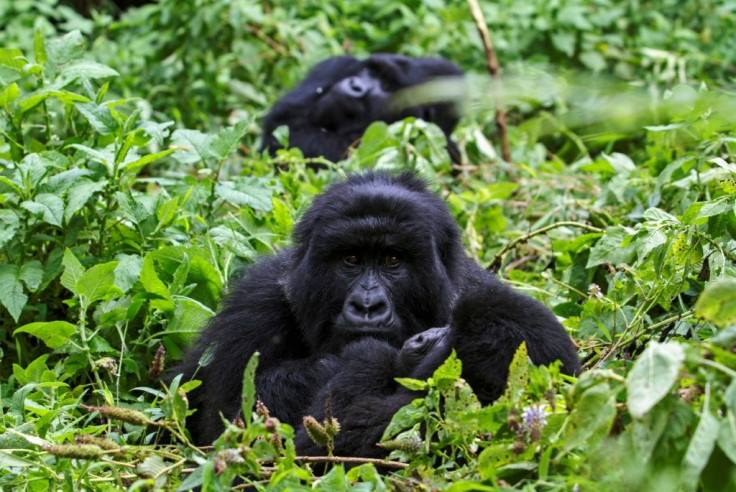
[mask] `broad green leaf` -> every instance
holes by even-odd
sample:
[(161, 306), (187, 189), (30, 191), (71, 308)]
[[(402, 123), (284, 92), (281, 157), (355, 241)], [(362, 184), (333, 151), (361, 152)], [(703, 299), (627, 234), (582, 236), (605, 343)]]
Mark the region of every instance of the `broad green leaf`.
[(134, 255), (119, 255), (115, 258), (118, 259), (119, 263), (115, 270), (115, 283), (123, 292), (127, 292), (138, 281), (142, 268), (143, 260), (140, 256)]
[(652, 342), (634, 364), (627, 378), (627, 403), (631, 415), (636, 418), (641, 418), (655, 405), (670, 392), (677, 379), (679, 371), (685, 357), (684, 349), (678, 343), (672, 342), (663, 344)]
[(719, 278), (715, 282), (708, 283), (695, 304), (695, 309), (696, 315), (720, 327), (724, 327), (736, 324), (736, 278)]
[(85, 52), (85, 41), (84, 37), (79, 30), (74, 30), (58, 38), (46, 40), (46, 55), (49, 63), (56, 66), (70, 63), (82, 57)]
[(25, 58), (21, 50), (12, 48), (0, 48), (0, 65), (20, 72), (28, 62)]
[(682, 462), (681, 475), (683, 490), (696, 490), (700, 476), (707, 464), (715, 446), (719, 433), (719, 421), (708, 411), (708, 405), (705, 405), (700, 421), (691, 440)]
[(44, 101), (51, 98), (57, 98), (61, 103), (70, 104), (77, 102), (89, 102), (89, 99), (81, 95), (63, 90), (53, 90), (47, 87), (43, 88), (33, 92), (22, 98), (18, 104), (18, 108), (23, 115)]
[(62, 285), (74, 294), (78, 296), (77, 282), (84, 273), (85, 269), (71, 250), (67, 248), (64, 253), (62, 264), (64, 267), (64, 272), (61, 277), (61, 281)]
[(87, 103), (76, 103), (75, 107), (84, 117), (95, 131), (101, 135), (108, 135), (117, 131), (119, 127), (119, 123), (117, 121), (112, 115), (109, 108), (103, 105), (98, 105), (92, 102)]
[(616, 391), (611, 389), (608, 383), (601, 383), (591, 387), (584, 392), (575, 406), (572, 416), (572, 431), (564, 445), (566, 450), (570, 451), (584, 444), (592, 448), (607, 435), (616, 414)]
[(41, 262), (37, 260), (33, 260), (22, 265), (19, 273), (19, 277), (26, 285), (30, 291), (35, 292), (42, 282), (44, 272)]
[(33, 213), (41, 216), (43, 221), (55, 226), (61, 227), (64, 213), (64, 204), (62, 199), (55, 195), (43, 193), (36, 196), (34, 201), (22, 201), (21, 206)]
[(65, 65), (59, 75), (66, 78), (73, 78), (84, 77), (88, 79), (96, 79), (119, 76), (119, 73), (115, 70), (98, 62), (86, 60), (81, 60)]
[(168, 149), (166, 150), (149, 154), (131, 161), (123, 163), (120, 168), (125, 170), (128, 173), (134, 173), (150, 163), (154, 162), (175, 152), (177, 149)]
[(632, 245), (623, 246), (623, 241), (633, 232), (621, 226), (615, 226), (607, 229), (604, 235), (591, 249), (586, 268), (590, 268), (607, 263), (614, 265), (625, 263), (630, 263), (634, 255), (634, 249)]
[(202, 328), (215, 313), (215, 312), (195, 300), (178, 296), (174, 296), (174, 314), (165, 331), (166, 334), (175, 333), (184, 334), (190, 338), (194, 338), (200, 333)]
[(16, 83), (12, 83), (3, 90), (0, 94), (0, 106), (9, 110), (8, 105), (20, 97), (20, 91)]
[(0, 264), (0, 302), (8, 311), (16, 322), (17, 322), (25, 305), (26, 305), (28, 298), (23, 291), (23, 287), (20, 280), (20, 270), (17, 265), (7, 264)]
[(158, 222), (156, 229), (159, 230), (169, 224), (177, 215), (180, 208), (179, 203), (179, 196), (174, 196), (160, 205), (156, 211)]
[(721, 421), (718, 438), (718, 446), (731, 461), (736, 464), (736, 414), (730, 410), (726, 412), (725, 418)]
[(381, 442), (392, 438), (400, 432), (406, 429), (411, 428), (424, 421), (428, 411), (423, 398), (419, 398), (398, 410), (394, 416), (381, 437)]
[(209, 149), (210, 153), (219, 161), (224, 159), (236, 152), (240, 143), (245, 135), (249, 125), (249, 121), (242, 121), (231, 127), (221, 130), (210, 142)]
[(193, 164), (204, 161), (205, 157), (209, 155), (209, 146), (213, 136), (195, 130), (179, 129), (173, 132), (171, 139), (171, 144), (178, 151), (173, 154), (174, 159), (183, 164)]
[(107, 179), (97, 182), (85, 180), (69, 189), (67, 204), (64, 214), (64, 221), (68, 223), (74, 214), (82, 208), (95, 193), (103, 190), (108, 183)]
[(76, 330), (76, 326), (65, 321), (52, 321), (50, 322), (38, 322), (27, 324), (15, 330), (14, 335), (21, 333), (27, 333), (39, 338), (51, 349), (56, 349), (60, 347), (69, 340)]
[(112, 162), (114, 162), (114, 155), (109, 151), (107, 149), (103, 151), (98, 150), (79, 144), (72, 144), (69, 146), (76, 149), (81, 152), (90, 160), (98, 162), (106, 166), (108, 170), (109, 175), (112, 175)]
[(247, 184), (243, 183), (224, 182), (216, 184), (216, 195), (220, 198), (238, 206), (248, 206), (255, 210), (259, 210), (268, 212), (272, 209), (271, 194), (271, 190), (266, 187)]
[(440, 390), (451, 386), (461, 377), (462, 369), (462, 363), (458, 358), (454, 350), (453, 350), (448, 358), (436, 369), (432, 375), (432, 379), (434, 383)]
[(128, 189), (126, 192), (116, 192), (115, 196), (120, 206), (120, 210), (124, 217), (136, 225), (140, 225), (152, 215), (141, 201), (145, 198), (138, 195), (134, 196)]
[(160, 309), (164, 311), (170, 311), (174, 309), (174, 304), (171, 299), (169, 291), (164, 283), (161, 281), (156, 272), (154, 263), (150, 252), (144, 259), (140, 277), (140, 281), (146, 291), (157, 295), (162, 298), (151, 300), (151, 305), (153, 308)]
[(95, 265), (82, 274), (76, 283), (77, 290), (79, 295), (86, 297), (88, 303), (92, 303), (113, 296), (119, 296), (123, 292), (114, 284), (115, 278), (114, 271), (118, 264), (117, 260), (106, 263)]

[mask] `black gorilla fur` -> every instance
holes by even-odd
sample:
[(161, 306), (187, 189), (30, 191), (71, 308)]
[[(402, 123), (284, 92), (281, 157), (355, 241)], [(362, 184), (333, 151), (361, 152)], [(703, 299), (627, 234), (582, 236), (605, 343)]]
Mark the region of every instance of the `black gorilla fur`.
[(380, 120), (390, 122), (413, 116), (437, 124), (445, 133), (451, 158), (455, 162), (459, 162), (459, 152), (449, 136), (458, 122), (457, 109), (450, 103), (432, 104), (409, 108), (399, 112), (391, 111), (390, 96), (398, 90), (417, 85), (438, 77), (460, 77), (464, 74), (456, 65), (442, 58), (411, 58), (399, 55), (375, 54), (363, 61), (350, 56), (333, 57), (318, 64), (297, 87), (279, 100), (265, 118), (261, 151), (267, 150), (272, 152), (281, 147), (273, 135), (274, 130), (281, 125), (289, 126), (289, 145), (300, 149), (305, 157), (323, 157), (334, 162), (344, 158), (348, 147), (358, 141), (370, 123)]
[[(417, 396), (394, 382), (396, 376), (428, 377), (454, 347), (463, 363), (463, 375), (484, 403), (491, 402), (503, 392), (511, 359), (520, 342), (526, 341), (532, 362), (544, 365), (560, 358), (565, 373), (575, 374), (581, 369), (574, 344), (552, 313), (540, 303), (509, 288), (465, 255), (458, 228), (443, 201), (427, 189), (422, 181), (408, 174), (394, 176), (372, 173), (350, 177), (319, 196), (293, 230), (294, 246), (258, 262), (233, 287), (220, 311), (212, 320), (184, 361), (173, 373), (201, 379), (204, 384), (190, 395), (191, 406), (197, 409), (187, 423), (196, 443), (209, 444), (223, 429), (220, 413), (231, 420), (239, 409), (243, 367), (255, 350), (261, 353), (255, 382), (259, 396), (274, 416), (299, 428), (304, 415), (323, 413), (326, 392), (331, 392), (333, 412), (343, 427), (336, 440), (335, 453), (362, 456), (382, 455), (375, 445), (394, 412)], [(198, 369), (198, 361), (210, 345), (215, 349), (210, 363)], [(299, 451), (312, 450), (302, 431), (297, 441)], [(439, 326), (450, 326), (447, 330), (425, 331)]]

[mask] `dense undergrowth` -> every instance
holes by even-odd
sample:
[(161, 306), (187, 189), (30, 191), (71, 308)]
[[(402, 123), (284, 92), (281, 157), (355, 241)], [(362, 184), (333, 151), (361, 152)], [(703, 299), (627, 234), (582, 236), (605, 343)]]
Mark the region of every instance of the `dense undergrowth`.
[[(736, 7), (724, 0), (498, 1), (482, 7), (505, 74), (500, 91), (486, 79), (484, 52), (465, 2), (164, 0), (114, 15), (95, 11), (87, 18), (53, 0), (0, 2), (0, 259), (0, 488), (18, 490), (227, 489), (235, 478), (256, 488), (342, 490), (424, 489), (493, 490), (510, 487), (532, 490), (734, 490), (736, 475), (736, 126), (733, 80), (736, 73)], [(158, 378), (215, 312), (227, 282), (243, 265), (286, 244), (294, 221), (324, 186), (348, 172), (374, 168), (416, 170), (444, 197), (464, 231), (468, 253), (497, 271), (507, 282), (550, 305), (575, 339), (587, 371), (577, 381), (561, 377), (556, 369), (528, 366), (523, 347), (516, 356), (508, 392), (495, 405), (482, 408), (459, 376), (459, 362), (452, 357), (428, 382), (405, 382), (428, 390), (427, 397), (401, 410), (387, 430), (394, 468), (367, 463), (312, 469), (311, 458), (296, 458), (291, 429), (255, 407), (250, 365), (244, 376), (244, 421), (230, 426), (211, 450), (192, 447), (184, 429), (189, 381), (162, 385)], [(256, 153), (260, 119), (269, 104), (301, 78), (310, 65), (331, 54), (377, 51), (445, 55), (470, 73), (465, 117), (455, 134), (466, 166), (453, 178), (441, 131), (419, 120), (373, 125), (349, 159), (315, 174), (296, 149), (282, 152), (280, 173), (271, 160)], [(494, 95), (510, 109), (512, 163), (498, 158)]]

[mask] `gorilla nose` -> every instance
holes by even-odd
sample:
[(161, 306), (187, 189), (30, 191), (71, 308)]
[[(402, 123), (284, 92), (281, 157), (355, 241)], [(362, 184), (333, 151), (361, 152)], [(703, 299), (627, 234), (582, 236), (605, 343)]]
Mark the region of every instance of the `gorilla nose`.
[(361, 324), (368, 323), (376, 325), (389, 321), (391, 314), (388, 300), (384, 295), (378, 294), (363, 293), (362, 295), (356, 293), (349, 298), (347, 304), (344, 315), (350, 323)]
[(369, 89), (368, 85), (362, 78), (357, 76), (347, 78), (343, 86), (345, 91), (348, 96), (356, 98), (360, 98), (366, 95)]

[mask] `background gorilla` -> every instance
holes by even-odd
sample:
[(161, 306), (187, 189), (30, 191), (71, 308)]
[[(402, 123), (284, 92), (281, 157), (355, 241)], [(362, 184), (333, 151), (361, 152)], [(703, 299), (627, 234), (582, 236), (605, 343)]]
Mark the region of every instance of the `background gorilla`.
[(279, 100), (265, 118), (261, 151), (267, 150), (272, 152), (281, 147), (272, 134), (278, 126), (285, 125), (289, 126), (289, 145), (300, 149), (306, 158), (322, 156), (334, 162), (344, 158), (349, 146), (359, 140), (370, 123), (380, 120), (390, 122), (414, 116), (436, 124), (444, 131), (448, 142), (448, 149), (453, 162), (459, 162), (459, 151), (449, 137), (458, 122), (457, 109), (450, 103), (424, 105), (395, 112), (390, 109), (390, 96), (398, 90), (422, 83), (437, 77), (460, 77), (464, 74), (456, 65), (442, 58), (409, 58), (401, 55), (375, 54), (364, 60), (359, 60), (351, 56), (341, 56), (328, 59), (317, 65), (297, 87)]
[[(221, 311), (211, 321), (181, 366), (173, 372), (203, 380), (203, 385), (190, 395), (191, 406), (197, 409), (188, 426), (196, 443), (209, 444), (222, 430), (220, 413), (230, 420), (240, 409), (241, 379), (246, 362), (254, 351), (262, 353), (256, 379), (258, 394), (274, 416), (299, 428), (303, 415), (323, 408), (326, 388), (333, 393), (333, 409), (345, 430), (336, 443), (336, 453), (353, 452), (368, 456), (395, 411), (414, 397), (396, 386), (393, 377), (409, 370), (415, 377), (432, 372), (454, 347), (463, 363), (463, 374), (483, 402), (490, 402), (501, 394), (506, 382), (510, 360), (521, 341), (526, 340), (531, 359), (539, 365), (562, 359), (564, 373), (575, 374), (580, 367), (573, 343), (551, 312), (538, 302), (511, 290), (465, 255), (457, 226), (442, 200), (427, 190), (423, 182), (408, 174), (392, 177), (386, 174), (372, 173), (352, 177), (318, 196), (294, 229), (294, 246), (253, 266), (230, 292)], [(450, 325), (447, 343), (433, 343), (422, 350), (411, 350), (412, 344), (423, 346), (417, 339), (407, 345), (407, 357), (396, 359), (396, 350), (414, 335), (433, 327)], [(214, 350), (210, 365), (198, 368), (199, 359), (210, 346)]]

